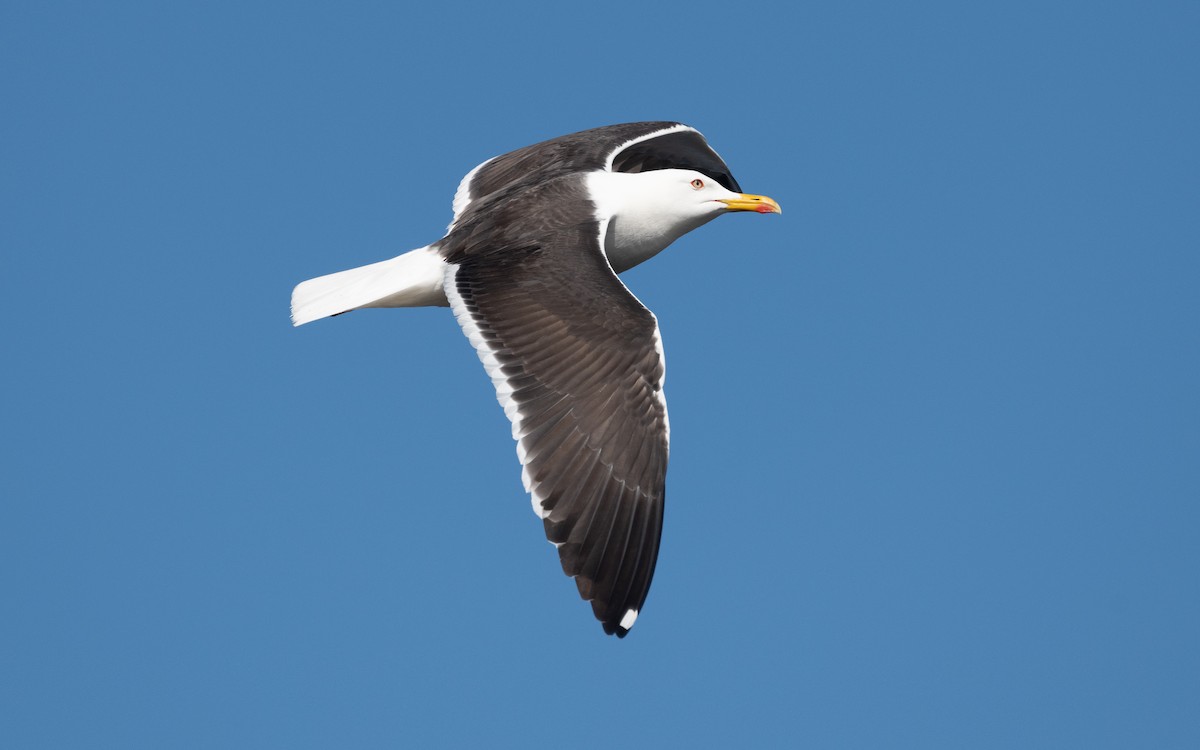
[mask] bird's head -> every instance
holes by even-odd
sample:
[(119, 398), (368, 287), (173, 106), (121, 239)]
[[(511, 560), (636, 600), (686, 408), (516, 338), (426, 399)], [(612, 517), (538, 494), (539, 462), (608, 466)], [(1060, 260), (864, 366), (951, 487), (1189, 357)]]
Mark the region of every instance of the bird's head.
[(721, 214), (736, 211), (751, 211), (761, 213), (781, 213), (780, 204), (768, 197), (731, 191), (709, 176), (699, 171), (684, 169), (663, 169), (633, 173), (599, 171), (590, 174), (588, 179), (589, 193), (600, 217), (611, 219), (610, 230), (606, 238), (606, 250), (610, 262), (618, 272), (634, 266), (653, 256), (686, 233), (706, 223)]
[(634, 184), (628, 197), (640, 205), (640, 210), (657, 212), (665, 217), (704, 222), (722, 213), (737, 211), (750, 211), (760, 213), (782, 213), (779, 203), (767, 196), (734, 192), (726, 188), (716, 180), (701, 172), (687, 169), (663, 169), (628, 175)]

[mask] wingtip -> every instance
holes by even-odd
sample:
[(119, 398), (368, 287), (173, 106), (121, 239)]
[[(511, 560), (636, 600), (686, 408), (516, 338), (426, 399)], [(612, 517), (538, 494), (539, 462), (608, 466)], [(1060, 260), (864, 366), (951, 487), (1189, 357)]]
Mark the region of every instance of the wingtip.
[(625, 638), (633, 627), (639, 615), (639, 611), (634, 609), (628, 609), (619, 622), (615, 623), (608, 621), (601, 621), (601, 624), (606, 634), (613, 635), (620, 639)]

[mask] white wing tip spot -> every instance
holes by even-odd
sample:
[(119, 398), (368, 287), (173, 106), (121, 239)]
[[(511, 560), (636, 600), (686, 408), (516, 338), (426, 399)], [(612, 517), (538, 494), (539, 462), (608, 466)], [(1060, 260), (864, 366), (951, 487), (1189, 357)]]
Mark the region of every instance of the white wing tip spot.
[(621, 628), (628, 630), (632, 628), (639, 614), (638, 610), (630, 609), (626, 611), (619, 624)]
[(541, 519), (545, 519), (551, 514), (544, 508), (543, 499), (535, 490), (530, 490), (532, 508), (536, 515)]

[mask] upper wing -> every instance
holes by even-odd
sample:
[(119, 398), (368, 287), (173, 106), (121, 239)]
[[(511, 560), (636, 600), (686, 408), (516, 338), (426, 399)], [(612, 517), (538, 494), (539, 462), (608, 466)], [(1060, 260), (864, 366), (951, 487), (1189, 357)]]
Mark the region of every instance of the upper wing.
[(448, 252), (445, 288), (453, 310), (492, 378), (500, 401), (512, 423), (525, 483), (550, 541), (556, 544), (565, 573), (575, 578), (581, 596), (589, 601), (607, 633), (625, 636), (642, 607), (654, 572), (662, 526), (669, 429), (662, 389), (664, 366), (656, 319), (620, 282), (601, 253), (602, 228), (595, 221), (548, 230), (533, 241), (498, 252)]
[(638, 172), (669, 168), (692, 169), (708, 175), (728, 189), (742, 192), (726, 164), (697, 130), (681, 123), (667, 122), (639, 122), (600, 127), (558, 137), (495, 157), (477, 166), (463, 178), (454, 197), (452, 229), (472, 204), (487, 196), (498, 193), (534, 177), (539, 181), (577, 172), (604, 169), (620, 172)]

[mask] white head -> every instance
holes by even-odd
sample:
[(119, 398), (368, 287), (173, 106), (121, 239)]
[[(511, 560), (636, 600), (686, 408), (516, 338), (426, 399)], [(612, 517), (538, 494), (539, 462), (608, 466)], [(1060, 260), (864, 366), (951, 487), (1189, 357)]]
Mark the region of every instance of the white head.
[(705, 174), (687, 169), (665, 169), (637, 173), (597, 172), (589, 174), (588, 187), (600, 218), (610, 223), (605, 245), (610, 262), (619, 273), (658, 253), (676, 239), (723, 213), (734, 211), (753, 211), (761, 213), (781, 213), (778, 203), (766, 196), (736, 193), (727, 189)]

